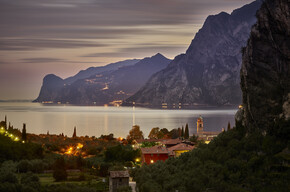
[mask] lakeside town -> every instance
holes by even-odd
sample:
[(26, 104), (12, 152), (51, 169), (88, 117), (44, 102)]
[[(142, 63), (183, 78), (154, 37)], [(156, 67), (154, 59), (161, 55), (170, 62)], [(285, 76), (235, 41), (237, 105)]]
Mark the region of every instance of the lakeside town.
[[(141, 129), (138, 125), (134, 125), (126, 138), (119, 137), (115, 138), (113, 134), (106, 135), (102, 135), (98, 138), (94, 136), (77, 136), (77, 129), (75, 126), (73, 135), (70, 137), (62, 133), (58, 135), (47, 133), (38, 135), (27, 132), (26, 123), (21, 130), (14, 128), (5, 116), (5, 120), (0, 122), (0, 129), (1, 137), (9, 138), (9, 140), (20, 145), (24, 145), (26, 149), (33, 149), (32, 155), (20, 156), (8, 152), (2, 148), (1, 158), (2, 166), (6, 163), (5, 159), (12, 159), (15, 161), (11, 163), (15, 166), (17, 174), (25, 174), (31, 172), (38, 176), (40, 185), (46, 186), (51, 184), (60, 183), (73, 183), (92, 182), (99, 186), (101, 191), (104, 189), (117, 192), (117, 188), (133, 188), (135, 191), (135, 183), (132, 178), (135, 169), (143, 166), (152, 164), (172, 158), (177, 158), (183, 153), (189, 152), (201, 144), (207, 144), (221, 132), (208, 132), (204, 131), (204, 121), (202, 116), (196, 119), (196, 134), (189, 136), (189, 128), (187, 124), (181, 128), (174, 129), (169, 131), (165, 128), (161, 129), (156, 127), (151, 130), (147, 138), (145, 138)], [(230, 123), (227, 130), (231, 129)]]

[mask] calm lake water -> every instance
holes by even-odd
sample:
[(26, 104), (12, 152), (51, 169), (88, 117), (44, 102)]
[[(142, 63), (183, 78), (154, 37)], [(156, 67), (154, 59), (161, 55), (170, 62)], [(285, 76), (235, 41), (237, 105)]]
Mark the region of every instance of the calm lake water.
[(200, 114), (204, 119), (204, 131), (221, 131), (222, 127), (227, 127), (229, 120), (233, 126), (234, 124), (234, 115), (238, 109), (230, 109), (225, 110), (221, 109), (215, 110), (180, 110), (152, 109), (133, 107), (114, 107), (92, 106), (79, 106), (47, 105), (36, 103), (0, 103), (0, 122), (7, 115), (8, 120), (14, 127), (22, 129), (22, 124), (26, 123), (28, 133), (32, 133), (39, 134), (44, 133), (57, 134), (64, 133), (65, 135), (72, 136), (74, 126), (77, 126), (77, 136), (85, 136), (85, 135), (98, 137), (102, 134), (108, 134), (113, 133), (115, 137), (125, 137), (129, 132), (133, 125), (138, 124), (141, 128), (146, 138), (153, 127), (166, 128), (169, 130), (180, 127), (188, 122), (191, 135), (196, 132), (196, 121)]

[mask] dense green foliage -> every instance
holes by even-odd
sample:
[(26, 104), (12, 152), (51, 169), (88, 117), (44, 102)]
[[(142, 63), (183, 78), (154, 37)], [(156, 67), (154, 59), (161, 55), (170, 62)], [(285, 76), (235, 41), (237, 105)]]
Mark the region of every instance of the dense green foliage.
[(105, 152), (105, 161), (111, 162), (115, 161), (116, 162), (121, 162), (134, 161), (135, 159), (136, 158), (140, 156), (140, 152), (139, 150), (135, 150), (130, 146), (132, 145), (123, 146), (125, 145), (118, 145), (107, 149)]
[(56, 182), (57, 181), (63, 181), (67, 179), (67, 175), (65, 161), (63, 156), (59, 157), (61, 158), (56, 159), (55, 163), (54, 164), (53, 176)]
[(6, 160), (12, 160), (31, 159), (35, 159), (42, 158), (43, 156), (43, 150), (41, 146), (41, 145), (36, 144), (32, 143), (26, 143), (16, 142), (12, 140), (8, 137), (0, 134), (0, 162), (2, 162)]
[(152, 147), (158, 144), (155, 142), (144, 142), (141, 144), (141, 148)]
[(185, 192), (214, 191), (218, 192), (249, 191), (271, 191), (288, 192), (290, 188), (289, 182), (290, 174), (289, 163), (290, 159), (289, 148), (290, 142), (289, 138), (290, 126), (289, 122), (279, 122), (275, 127), (275, 131), (270, 134), (264, 135), (258, 131), (254, 133), (247, 133), (246, 128), (238, 124), (236, 127), (226, 132), (223, 132), (208, 145), (202, 144), (197, 148), (191, 152), (182, 154), (179, 158), (171, 158), (164, 163), (158, 162), (149, 166), (145, 165), (141, 168), (136, 170), (134, 179), (137, 181), (137, 186), (141, 192), (149, 192), (162, 191), (167, 192), (174, 191)]

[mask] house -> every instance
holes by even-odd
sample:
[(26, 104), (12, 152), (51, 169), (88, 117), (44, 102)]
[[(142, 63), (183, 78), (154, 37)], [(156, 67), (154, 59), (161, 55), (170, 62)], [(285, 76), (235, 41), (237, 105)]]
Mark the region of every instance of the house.
[(182, 153), (191, 151), (192, 150), (196, 147), (193, 146), (185, 143), (180, 143), (176, 145), (169, 148), (168, 149), (174, 157), (179, 157)]
[(118, 188), (121, 187), (125, 186), (129, 186), (129, 175), (128, 171), (110, 171), (109, 184), (109, 192), (117, 192)]
[(170, 139), (162, 140), (161, 143), (162, 144), (166, 146), (167, 147), (171, 147), (176, 145), (180, 143), (182, 143), (182, 139), (177, 138), (175, 139)]
[(142, 164), (146, 163), (149, 164), (156, 163), (154, 162), (160, 161), (164, 161), (169, 158), (169, 153), (170, 153), (166, 147), (162, 146), (159, 145), (158, 147), (156, 144), (156, 146), (145, 148), (141, 148), (142, 156)]

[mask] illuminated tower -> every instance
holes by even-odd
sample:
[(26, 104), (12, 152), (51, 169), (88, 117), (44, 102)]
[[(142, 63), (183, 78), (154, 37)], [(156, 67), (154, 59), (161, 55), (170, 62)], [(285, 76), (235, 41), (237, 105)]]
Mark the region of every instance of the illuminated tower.
[(197, 134), (198, 136), (202, 136), (203, 134), (203, 129), (204, 127), (203, 122), (203, 118), (200, 116), (197, 120)]

